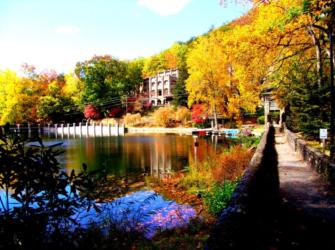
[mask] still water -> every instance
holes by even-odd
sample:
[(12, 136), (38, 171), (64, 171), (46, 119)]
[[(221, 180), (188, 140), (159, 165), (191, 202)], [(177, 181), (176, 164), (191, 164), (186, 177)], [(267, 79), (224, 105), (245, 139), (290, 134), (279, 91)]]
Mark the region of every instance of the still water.
[(179, 171), (192, 164), (208, 160), (217, 152), (223, 149), (228, 144), (222, 138), (214, 137), (199, 138), (197, 148), (195, 145), (193, 137), (188, 135), (163, 134), (155, 134), (151, 135), (143, 134), (126, 134), (125, 136), (113, 137), (100, 137), (78, 138), (59, 140), (55, 139), (50, 142), (63, 142), (62, 147), (65, 152), (60, 158), (60, 163), (69, 170), (73, 169), (80, 170), (82, 163), (86, 163), (89, 170), (105, 168), (109, 174), (120, 176), (125, 176), (131, 174), (140, 174), (144, 173), (156, 177), (163, 177), (168, 175), (175, 171)]

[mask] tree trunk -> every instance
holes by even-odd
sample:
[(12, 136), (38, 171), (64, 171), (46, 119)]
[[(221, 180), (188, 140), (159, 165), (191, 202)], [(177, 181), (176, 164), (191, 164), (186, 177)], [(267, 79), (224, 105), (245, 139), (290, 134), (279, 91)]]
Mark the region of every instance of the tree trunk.
[(216, 129), (217, 131), (218, 127), (218, 122), (217, 115), (216, 106), (213, 107), (213, 111), (214, 125), (214, 129)]
[(335, 126), (334, 122), (335, 118), (335, 102), (334, 83), (334, 55), (333, 42), (334, 44), (333, 37), (333, 23), (331, 22), (328, 28), (329, 30), (329, 35), (328, 33), (330, 44), (330, 80), (331, 100), (331, 118), (330, 122), (331, 126), (330, 130), (330, 158), (334, 163), (335, 157), (335, 147), (334, 142), (335, 130)]
[[(330, 49), (326, 48), (325, 50), (327, 54), (327, 55), (330, 59), (331, 57)], [(333, 56), (333, 61), (332, 59), (334, 66), (335, 64), (335, 57)], [(333, 55), (334, 55), (334, 47), (333, 49)]]
[(318, 85), (319, 89), (322, 85), (323, 71), (322, 50), (320, 40), (315, 33), (312, 27), (309, 27), (308, 30), (308, 34), (311, 36), (315, 49), (317, 61), (316, 63), (318, 80)]

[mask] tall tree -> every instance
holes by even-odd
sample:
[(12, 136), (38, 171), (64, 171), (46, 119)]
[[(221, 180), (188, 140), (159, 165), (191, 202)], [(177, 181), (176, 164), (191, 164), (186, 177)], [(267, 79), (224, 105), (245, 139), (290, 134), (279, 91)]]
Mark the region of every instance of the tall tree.
[(239, 60), (236, 54), (239, 50), (238, 43), (235, 36), (232, 36), (231, 29), (223, 30), (215, 30), (197, 40), (190, 52), (187, 62), (189, 69), (190, 76), (186, 82), (186, 87), (189, 94), (189, 106), (195, 102), (200, 101), (208, 104), (214, 117), (214, 126), (218, 127), (217, 118), (217, 114), (220, 113), (229, 118), (238, 117), (243, 109), (253, 111), (259, 101), (258, 92), (258, 82), (253, 82), (238, 78), (240, 70), (238, 70)]
[(143, 65), (141, 60), (130, 62), (126, 62), (118, 60), (110, 56), (106, 55), (104, 56), (95, 56), (89, 60), (82, 62), (78, 62), (76, 66), (75, 72), (77, 76), (83, 83), (83, 91), (81, 97), (81, 104), (90, 103), (101, 104), (108, 103), (113, 104), (114, 97), (118, 98), (123, 95), (130, 95), (140, 81), (141, 83), (141, 70)]
[(177, 80), (173, 90), (173, 104), (176, 106), (187, 106), (188, 94), (186, 90), (186, 80), (188, 79), (189, 75), (187, 67), (187, 61), (188, 45), (184, 43), (178, 43), (174, 45), (174, 49), (176, 50), (177, 60), (177, 67), (179, 71), (178, 79)]

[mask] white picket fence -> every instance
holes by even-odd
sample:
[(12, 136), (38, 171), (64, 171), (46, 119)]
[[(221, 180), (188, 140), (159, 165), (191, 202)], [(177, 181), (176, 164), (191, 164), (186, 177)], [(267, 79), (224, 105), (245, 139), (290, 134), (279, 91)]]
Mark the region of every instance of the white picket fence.
[(80, 137), (84, 136), (86, 137), (90, 137), (115, 136), (124, 135), (125, 133), (125, 128), (124, 124), (118, 125), (120, 124), (108, 124), (108, 125), (100, 123), (101, 124), (95, 124), (95, 123), (91, 125), (79, 123), (79, 125), (74, 123), (75, 124), (60, 124), (48, 125), (48, 127), (45, 127), (44, 130), (45, 134), (49, 134), (52, 133), (58, 136), (65, 137), (63, 136)]

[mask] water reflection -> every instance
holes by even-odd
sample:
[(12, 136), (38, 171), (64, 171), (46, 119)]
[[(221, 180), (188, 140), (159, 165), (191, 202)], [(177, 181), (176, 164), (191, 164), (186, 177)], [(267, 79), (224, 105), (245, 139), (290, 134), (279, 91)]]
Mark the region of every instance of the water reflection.
[(87, 163), (89, 170), (95, 170), (100, 168), (104, 168), (111, 174), (118, 176), (123, 176), (131, 174), (140, 174), (145, 173), (160, 178), (169, 176), (172, 172), (182, 170), (185, 166), (210, 159), (216, 151), (221, 150), (226, 144), (221, 142), (216, 138), (206, 137), (208, 138), (197, 138), (198, 146), (195, 146), (195, 140), (192, 136), (182, 135), (164, 135), (160, 134), (154, 135), (131, 135), (130, 134), (120, 137), (97, 137), (65, 139), (64, 142), (65, 153), (62, 157), (61, 161), (66, 168), (71, 169), (75, 168), (79, 170), (82, 163)]

